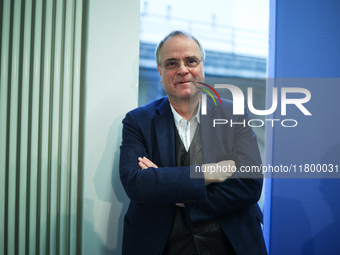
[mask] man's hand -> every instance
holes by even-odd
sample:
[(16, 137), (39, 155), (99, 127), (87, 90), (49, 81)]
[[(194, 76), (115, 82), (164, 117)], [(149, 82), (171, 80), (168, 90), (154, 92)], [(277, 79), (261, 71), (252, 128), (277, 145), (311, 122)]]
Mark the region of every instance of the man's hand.
[(138, 158), (139, 162), (139, 166), (140, 166), (142, 170), (147, 169), (149, 167), (159, 168), (158, 167), (158, 166), (152, 162), (152, 161), (145, 157), (141, 158), (143, 157), (140, 157)]
[(236, 169), (235, 161), (231, 160), (224, 160), (226, 161), (221, 161), (217, 163), (209, 164), (203, 164), (202, 167), (204, 169), (212, 169), (215, 171), (207, 171), (207, 170), (204, 172), (205, 184), (208, 185), (212, 183), (219, 183), (224, 181), (228, 178), (233, 174), (233, 169)]
[[(226, 161), (221, 161), (217, 163), (209, 164), (204, 164), (203, 163), (202, 168), (209, 169), (215, 169), (215, 171), (206, 171), (204, 172), (205, 184), (206, 186), (212, 183), (218, 183), (222, 182), (231, 176), (233, 173), (232, 169), (235, 168), (235, 161), (231, 160), (224, 160)], [(152, 161), (145, 157), (138, 157), (139, 165), (140, 166), (142, 170), (146, 169), (150, 167), (158, 168), (158, 166), (152, 162)], [(182, 203), (176, 203), (176, 206), (184, 207), (185, 205)], [(218, 171), (218, 169), (222, 169), (224, 171)]]

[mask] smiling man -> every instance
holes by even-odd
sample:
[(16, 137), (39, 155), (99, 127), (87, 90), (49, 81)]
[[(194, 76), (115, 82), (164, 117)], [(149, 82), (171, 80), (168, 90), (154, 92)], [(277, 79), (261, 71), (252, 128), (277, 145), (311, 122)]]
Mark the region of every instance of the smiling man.
[(195, 110), (198, 104), (200, 96), (200, 90), (196, 88), (196, 87), (192, 81), (202, 80), (204, 77), (204, 51), (203, 51), (195, 40), (189, 37), (183, 36), (173, 36), (175, 37), (170, 37), (161, 45), (159, 45), (156, 51), (156, 55), (157, 67), (161, 77), (162, 84), (171, 105), (184, 119), (189, 120), (191, 116), (190, 109)]
[(242, 166), (251, 165), (261, 165), (261, 160), (257, 145), (256, 137), (251, 128), (238, 125), (227, 128), (212, 128), (212, 119), (226, 117), (238, 122), (249, 119), (248, 115), (240, 116), (232, 116), (232, 102), (223, 99), (223, 106), (215, 106), (211, 99), (207, 102), (208, 114), (203, 117), (200, 113), (200, 101), (201, 91), (196, 84), (204, 80), (204, 51), (198, 40), (190, 34), (182, 31), (173, 31), (160, 42), (156, 50), (156, 62), (166, 96), (129, 112), (123, 121), (123, 136), (120, 159), (120, 177), (125, 190), (131, 201), (124, 220), (123, 254), (161, 254), (165, 255), (198, 254), (266, 254), (261, 228), (262, 214), (257, 204), (262, 188), (262, 175), (244, 176), (238, 171), (221, 171), (192, 173), (192, 169), (238, 169)]

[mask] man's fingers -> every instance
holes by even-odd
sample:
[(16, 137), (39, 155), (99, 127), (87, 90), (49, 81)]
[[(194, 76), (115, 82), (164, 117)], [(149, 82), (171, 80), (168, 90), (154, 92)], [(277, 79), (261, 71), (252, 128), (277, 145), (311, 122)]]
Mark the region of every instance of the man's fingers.
[(145, 157), (141, 158), (143, 157), (140, 157), (138, 158), (139, 162), (139, 166), (143, 169), (147, 169), (145, 168), (151, 167), (158, 168), (158, 166), (152, 162), (152, 161)]
[(141, 162), (139, 162), (139, 165), (141, 168), (143, 170), (149, 167), (146, 166), (146, 165)]
[(236, 165), (235, 161), (231, 160), (223, 160), (225, 161), (221, 161), (216, 164), (204, 164), (204, 165), (208, 170), (210, 166), (212, 170), (204, 172), (205, 184), (208, 185), (211, 183), (219, 183), (224, 181), (228, 178), (232, 176), (232, 175), (236, 169)]
[(220, 163), (216, 163), (220, 166), (227, 166), (225, 167), (232, 166), (230, 167), (235, 166), (236, 166), (236, 164), (234, 160), (225, 160), (223, 161), (218, 162)]
[(184, 203), (176, 203), (175, 205), (179, 207), (185, 207)]

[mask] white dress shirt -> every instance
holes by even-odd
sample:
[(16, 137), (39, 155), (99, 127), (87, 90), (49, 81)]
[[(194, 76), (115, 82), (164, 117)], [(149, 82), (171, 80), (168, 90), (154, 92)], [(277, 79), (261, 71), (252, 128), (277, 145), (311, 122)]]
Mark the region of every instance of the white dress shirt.
[(200, 107), (200, 102), (199, 104), (196, 113), (189, 121), (187, 121), (181, 116), (176, 111), (170, 103), (170, 105), (173, 115), (175, 124), (180, 137), (185, 147), (186, 151), (188, 151), (192, 140), (198, 125), (199, 122), (200, 124), (200, 117), (199, 113)]

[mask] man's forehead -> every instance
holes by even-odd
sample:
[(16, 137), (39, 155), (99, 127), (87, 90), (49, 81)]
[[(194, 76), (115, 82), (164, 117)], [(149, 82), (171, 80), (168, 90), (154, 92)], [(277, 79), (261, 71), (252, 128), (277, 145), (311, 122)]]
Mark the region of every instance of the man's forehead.
[(175, 36), (166, 40), (163, 45), (160, 51), (160, 56), (162, 57), (169, 58), (175, 58), (175, 56), (173, 55), (180, 54), (184, 54), (188, 55), (183, 57), (199, 56), (200, 52), (199, 47), (196, 41), (191, 38), (183, 36)]

